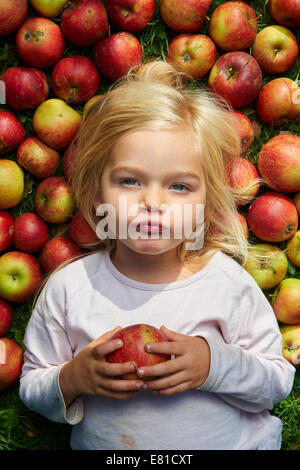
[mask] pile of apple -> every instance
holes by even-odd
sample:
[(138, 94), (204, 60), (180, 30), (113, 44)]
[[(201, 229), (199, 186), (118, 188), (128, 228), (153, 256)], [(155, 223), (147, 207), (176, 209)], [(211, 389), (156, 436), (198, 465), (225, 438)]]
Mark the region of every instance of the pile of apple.
[[(261, 266), (256, 266), (249, 261), (246, 268), (262, 289), (275, 289), (271, 302), (283, 335), (283, 355), (296, 367), (300, 361), (300, 278), (286, 278), (289, 263), (300, 269), (300, 231), (298, 227), (300, 211), (300, 136), (281, 131), (262, 146), (255, 166), (247, 159), (246, 153), (257, 134), (260, 125), (250, 119), (242, 109), (253, 105), (263, 124), (274, 128), (292, 120), (300, 121), (300, 86), (284, 74), (294, 65), (299, 55), (299, 47), (295, 32), (300, 26), (300, 0), (270, 0), (268, 7), (274, 23), (258, 31), (259, 17), (248, 1), (225, 1), (212, 10), (212, 0), (129, 0), (0, 0), (0, 41), (13, 38), (19, 61), (18, 66), (7, 67), (0, 78), (0, 97), (5, 88), (5, 103), (0, 108), (0, 390), (9, 387), (18, 380), (22, 364), (22, 347), (13, 339), (5, 336), (12, 322), (13, 303), (21, 303), (33, 298), (46, 274), (50, 273), (63, 262), (97, 241), (97, 236), (77, 210), (70, 186), (74, 156), (74, 140), (84, 114), (93, 103), (104, 98), (99, 92), (100, 80), (114, 81), (124, 76), (132, 66), (143, 66), (143, 48), (137, 34), (147, 28), (155, 15), (159, 15), (167, 30), (173, 33), (166, 52), (167, 61), (189, 75), (191, 80), (206, 78), (211, 92), (224, 98), (234, 109), (236, 128), (241, 140), (241, 150), (236, 166), (227, 170), (228, 182), (232, 188), (245, 189), (245, 201), (237, 205), (245, 210), (250, 202), (246, 216), (238, 212), (247, 238), (250, 231), (260, 242), (254, 248), (268, 254), (268, 261)], [(28, 174), (38, 181), (34, 196), (34, 212), (25, 212), (14, 219), (11, 209), (17, 207), (25, 198), (24, 183)], [(33, 134), (28, 136), (19, 116), (24, 112), (31, 112)], [(67, 234), (50, 237), (49, 227), (53, 224), (67, 224)], [(67, 46), (80, 46), (85, 55), (66, 56)], [(57, 171), (62, 159), (64, 176), (58, 176)], [(263, 73), (274, 77), (263, 85)], [(201, 29), (207, 19), (208, 34), (202, 34)], [(258, 196), (262, 183), (267, 186), (267, 191)], [(286, 242), (286, 250), (279, 249), (280, 242)], [(111, 26), (118, 31), (111, 35)], [(49, 98), (50, 91), (56, 98)]]

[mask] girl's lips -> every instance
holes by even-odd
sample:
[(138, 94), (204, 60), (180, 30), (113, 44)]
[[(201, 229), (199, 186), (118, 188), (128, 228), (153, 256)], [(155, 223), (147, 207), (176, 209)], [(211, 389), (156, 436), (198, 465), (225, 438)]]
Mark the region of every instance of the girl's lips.
[(136, 229), (138, 232), (157, 233), (161, 233), (163, 228), (162, 224), (159, 222), (157, 222), (149, 220), (150, 221), (145, 221), (138, 223)]

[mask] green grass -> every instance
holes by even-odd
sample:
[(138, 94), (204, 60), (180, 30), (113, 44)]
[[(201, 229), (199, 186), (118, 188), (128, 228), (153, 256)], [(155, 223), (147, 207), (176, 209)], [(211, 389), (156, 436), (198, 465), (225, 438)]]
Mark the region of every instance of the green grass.
[[(27, 409), (18, 398), (18, 381), (14, 386), (0, 393), (0, 450), (32, 449), (37, 450), (58, 450), (69, 449), (70, 426), (54, 423)], [(271, 413), (281, 418), (283, 425), (282, 450), (295, 450), (300, 448), (300, 370), (298, 368), (293, 389), (288, 398), (275, 406)], [(144, 30), (136, 35), (142, 44), (143, 56), (144, 61), (156, 57), (165, 60), (169, 42), (178, 34), (167, 27), (163, 22), (159, 13), (159, 1), (157, 0), (156, 11), (153, 19)], [(300, 129), (299, 120), (287, 122), (281, 126), (274, 128), (261, 122), (256, 112), (255, 105), (251, 105), (243, 110), (249, 117), (260, 125), (260, 132), (249, 149), (246, 156), (252, 163), (256, 163), (258, 154), (263, 144), (282, 130), (292, 132), (300, 136)], [(13, 319), (11, 327), (5, 336), (13, 338), (24, 348), (23, 340), (24, 334), (32, 309), (32, 299), (22, 304), (12, 304), (13, 310)], [(7, 37), (0, 38), (0, 75), (11, 66), (21, 65), (15, 46), (15, 33)], [(23, 212), (34, 212), (34, 196), (39, 180), (27, 172), (25, 182), (25, 190), (23, 199), (20, 204), (10, 210), (15, 218)], [(268, 0), (252, 0), (251, 5), (259, 16), (258, 30), (275, 23), (270, 16), (267, 7)], [(68, 43), (63, 57), (78, 55), (83, 55), (92, 58), (92, 48), (80, 48)], [(32, 110), (18, 114), (26, 129), (27, 137), (34, 135), (32, 127)], [(224, 1), (214, 0), (209, 8), (205, 22), (200, 32), (207, 35), (209, 18), (213, 10)], [(300, 56), (295, 65), (283, 75), (294, 80), (298, 80), (300, 67)], [(102, 76), (98, 94), (104, 94), (112, 83)], [(287, 277), (296, 277), (300, 279), (300, 271), (289, 262)], [(49, 224), (51, 238), (57, 233), (66, 229), (66, 225), (60, 226)], [(190, 86), (200, 86), (207, 87), (207, 77), (191, 82)], [(276, 77), (263, 73), (263, 80), (264, 84)], [(44, 70), (50, 83), (52, 69)], [(250, 240), (258, 243), (262, 242), (251, 233)], [(263, 291), (269, 301), (273, 290)], [(296, 36), (300, 45), (300, 30), (293, 30)], [(13, 153), (4, 157), (15, 160), (17, 154)], [(62, 176), (62, 160), (56, 174)], [(244, 216), (247, 212), (248, 205), (240, 209)], [(28, 17), (36, 16), (30, 7)], [(286, 242), (277, 244), (281, 249), (285, 248)], [(261, 187), (259, 195), (266, 191), (267, 187)], [(51, 88), (49, 98), (56, 97)], [(116, 28), (110, 27), (111, 33), (118, 32)], [(75, 106), (77, 110), (82, 111), (83, 106)], [(59, 25), (60, 17), (53, 20)], [(8, 109), (4, 106), (0, 105), (0, 109)], [(41, 254), (37, 254), (38, 260)]]

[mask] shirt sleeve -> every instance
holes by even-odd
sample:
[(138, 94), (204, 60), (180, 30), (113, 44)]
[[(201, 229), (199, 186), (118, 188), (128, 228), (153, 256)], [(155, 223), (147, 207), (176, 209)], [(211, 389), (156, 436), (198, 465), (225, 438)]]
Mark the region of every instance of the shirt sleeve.
[(272, 409), (274, 405), (287, 397), (292, 390), (295, 373), (295, 368), (282, 356), (282, 338), (274, 311), (261, 289), (254, 281), (243, 287), (238, 308), (238, 319), (230, 342), (225, 342), (215, 336), (210, 332), (200, 333), (209, 344), (211, 355), (210, 371), (206, 381), (197, 389), (215, 392), (230, 404), (248, 412), (257, 412), (267, 409)]
[(66, 299), (65, 290), (57, 275), (62, 273), (57, 272), (46, 284), (40, 294), (27, 326), (24, 338), (26, 349), (24, 356), (24, 361), (20, 377), (19, 397), (28, 408), (44, 416), (51, 421), (75, 425), (83, 419), (84, 409), (82, 396), (77, 397), (67, 409), (62, 394), (59, 384), (59, 376), (60, 370), (65, 363), (72, 359), (73, 353), (65, 327), (65, 317)]

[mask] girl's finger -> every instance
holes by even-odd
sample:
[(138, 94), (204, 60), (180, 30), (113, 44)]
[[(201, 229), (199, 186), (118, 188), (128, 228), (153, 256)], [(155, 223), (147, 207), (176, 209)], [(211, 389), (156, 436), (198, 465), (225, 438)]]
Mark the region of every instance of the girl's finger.
[(143, 385), (144, 385), (143, 381), (139, 380), (112, 379), (104, 377), (103, 376), (103, 380), (101, 380), (101, 387), (105, 388), (106, 390), (113, 391), (121, 392), (132, 391), (137, 391), (143, 389)]
[(181, 371), (176, 373), (169, 376), (164, 377), (153, 380), (146, 381), (145, 384), (147, 388), (147, 389), (156, 390), (166, 389), (180, 385), (182, 383), (186, 382), (186, 375), (184, 371)]
[(183, 392), (189, 389), (189, 382), (184, 382), (172, 387), (171, 387), (159, 390), (156, 391), (157, 395), (161, 395), (165, 396), (179, 393)]
[(123, 343), (121, 340), (117, 339), (118, 340), (114, 340), (106, 341), (106, 342), (95, 345), (92, 349), (92, 356), (96, 359), (102, 359), (109, 353), (121, 347), (122, 347)]
[(99, 364), (99, 371), (100, 375), (110, 376), (112, 377), (119, 376), (125, 374), (132, 373), (136, 372), (137, 366), (136, 368), (136, 363), (132, 362), (120, 363), (109, 363), (104, 361), (100, 363)]
[(150, 342), (145, 345), (145, 351), (148, 352), (158, 353), (162, 354), (171, 355), (173, 354), (178, 355), (183, 355), (186, 350), (186, 342), (175, 342), (169, 341), (171, 342)]

